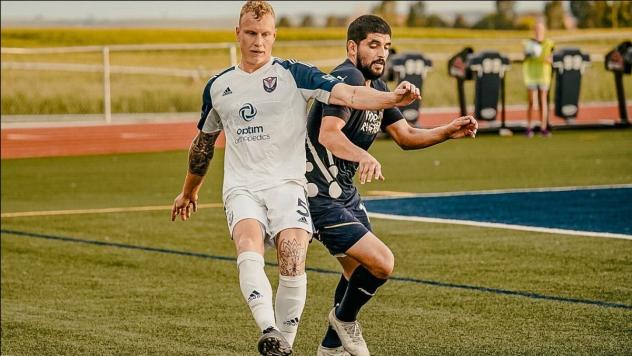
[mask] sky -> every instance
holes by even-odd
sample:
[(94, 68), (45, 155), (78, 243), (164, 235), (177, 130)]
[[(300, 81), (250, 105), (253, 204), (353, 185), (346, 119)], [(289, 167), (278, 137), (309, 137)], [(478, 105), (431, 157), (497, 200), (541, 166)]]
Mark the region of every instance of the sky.
[[(1, 1), (1, 16), (3, 21), (8, 20), (42, 18), (48, 20), (103, 20), (156, 19), (197, 19), (230, 18), (238, 15), (244, 1), (216, 1), (212, 2), (198, 1)], [(277, 16), (292, 15), (298, 16), (308, 13), (315, 15), (327, 15), (331, 14), (348, 15), (364, 13), (380, 1), (270, 1), (274, 8)], [(495, 8), (494, 1), (426, 1), (427, 11), (433, 13), (478, 12), (483, 13), (493, 12)], [(527, 11), (541, 11), (544, 6), (544, 1), (518, 1), (515, 8), (518, 12)], [(398, 1), (398, 11), (406, 12), (412, 1)]]

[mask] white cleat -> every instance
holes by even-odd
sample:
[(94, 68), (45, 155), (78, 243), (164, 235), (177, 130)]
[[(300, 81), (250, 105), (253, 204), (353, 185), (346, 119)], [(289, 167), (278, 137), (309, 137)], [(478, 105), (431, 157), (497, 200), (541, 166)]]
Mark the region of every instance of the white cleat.
[(324, 346), (320, 345), (317, 352), (317, 356), (352, 356), (343, 348), (345, 347), (341, 346), (333, 348), (328, 348)]
[(370, 356), (370, 353), (366, 344), (362, 336), (362, 331), (358, 321), (346, 322), (338, 320), (335, 315), (335, 308), (333, 308), (329, 314), (328, 318), (331, 325), (338, 335), (345, 350), (352, 356)]

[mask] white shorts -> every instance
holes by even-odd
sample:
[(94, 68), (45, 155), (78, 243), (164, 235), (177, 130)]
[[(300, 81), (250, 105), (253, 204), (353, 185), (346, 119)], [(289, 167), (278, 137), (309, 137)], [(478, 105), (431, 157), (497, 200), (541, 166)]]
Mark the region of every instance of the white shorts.
[(275, 187), (258, 191), (251, 191), (243, 189), (233, 191), (226, 198), (224, 204), (230, 234), (232, 239), (234, 226), (241, 220), (251, 218), (260, 222), (264, 234), (265, 244), (271, 247), (275, 247), (274, 240), (278, 233), (289, 228), (300, 228), (312, 234), (312, 221), (308, 206), (305, 187), (298, 183), (290, 181)]

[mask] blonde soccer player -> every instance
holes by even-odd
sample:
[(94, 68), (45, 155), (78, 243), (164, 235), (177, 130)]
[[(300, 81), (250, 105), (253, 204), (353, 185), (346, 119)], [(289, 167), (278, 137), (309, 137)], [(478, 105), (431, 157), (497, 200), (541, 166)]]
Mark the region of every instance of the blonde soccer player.
[[(216, 138), (223, 130), (226, 138), (223, 197), (229, 231), (236, 249), (240, 288), (243, 296), (261, 333), (258, 343), (258, 351), (263, 355), (290, 355), (305, 302), (307, 279), (305, 271), (305, 258), (312, 231), (312, 221), (307, 205), (305, 170), (306, 107), (309, 99), (361, 109), (379, 109), (405, 105), (419, 98), (419, 90), (409, 83), (403, 83), (391, 94), (364, 87), (350, 86), (312, 66), (294, 61), (272, 57), (272, 49), (276, 36), (274, 9), (266, 1), (248, 1), (242, 7), (236, 32), (241, 52), (240, 63), (210, 78), (203, 91), (201, 117), (198, 125), (199, 133), (192, 142), (189, 152), (189, 166), (181, 193), (174, 200), (170, 219), (187, 220), (197, 208), (198, 194), (213, 155)], [(279, 283), (274, 304), (271, 285), (264, 271), (264, 253), (266, 245), (276, 248), (278, 264)]]

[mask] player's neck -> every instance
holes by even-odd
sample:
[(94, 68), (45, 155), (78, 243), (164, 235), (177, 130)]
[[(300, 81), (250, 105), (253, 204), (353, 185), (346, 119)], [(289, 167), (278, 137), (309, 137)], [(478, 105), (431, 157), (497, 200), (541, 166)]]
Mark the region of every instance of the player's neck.
[(254, 64), (250, 64), (246, 62), (242, 59), (238, 65), (239, 69), (240, 69), (244, 72), (249, 73), (249, 74), (254, 72), (261, 68), (267, 64), (271, 61), (271, 57), (268, 58), (268, 59), (260, 63)]

